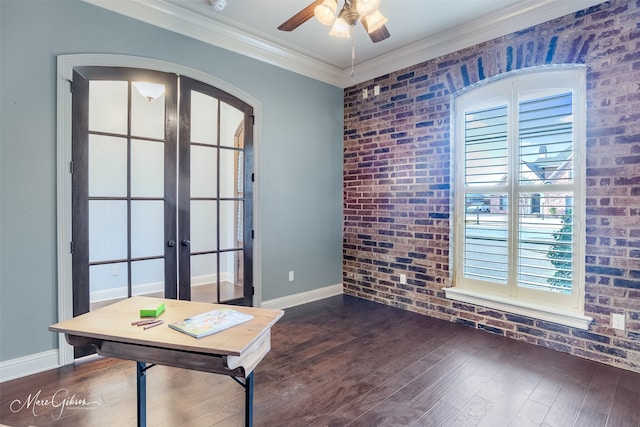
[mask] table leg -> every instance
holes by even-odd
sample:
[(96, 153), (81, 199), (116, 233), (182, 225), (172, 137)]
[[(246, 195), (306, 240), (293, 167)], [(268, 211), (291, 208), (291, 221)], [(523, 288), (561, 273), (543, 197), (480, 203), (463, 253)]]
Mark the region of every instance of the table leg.
[(245, 379), (245, 427), (252, 427), (253, 417), (253, 384), (254, 380), (252, 371)]
[(138, 427), (146, 427), (146, 370), (147, 370), (145, 362), (137, 362), (137, 423)]

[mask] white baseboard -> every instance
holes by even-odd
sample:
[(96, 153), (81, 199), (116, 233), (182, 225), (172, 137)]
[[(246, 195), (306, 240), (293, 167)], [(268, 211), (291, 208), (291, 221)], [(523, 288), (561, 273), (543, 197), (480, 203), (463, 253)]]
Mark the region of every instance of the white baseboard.
[[(90, 292), (90, 299), (91, 303), (106, 301), (115, 299), (126, 298), (127, 296), (127, 287), (119, 287), (95, 291)], [(155, 293), (160, 293), (164, 292), (164, 282), (150, 282), (152, 283), (141, 284), (133, 286), (132, 293), (134, 295), (143, 295)], [(217, 279), (217, 275), (213, 274), (196, 276), (191, 278), (192, 286), (197, 286), (216, 283)], [(233, 281), (233, 276), (228, 273), (223, 273), (221, 276), (222, 281)]]
[(315, 301), (332, 296), (343, 294), (343, 285), (341, 282), (340, 284), (332, 285), (326, 287), (300, 293), (265, 301), (263, 301), (260, 307), (274, 309), (283, 309)]
[(3, 382), (33, 374), (60, 367), (59, 366), (58, 350), (55, 349), (18, 358), (0, 362), (0, 382)]
[[(108, 289), (95, 291), (91, 291), (90, 298), (91, 303), (106, 301), (116, 299), (127, 298), (127, 294), (128, 290), (127, 287), (119, 287)], [(153, 293), (160, 293), (164, 291), (164, 282), (156, 282), (154, 283), (149, 283), (133, 286), (132, 291), (132, 295), (141, 295)]]

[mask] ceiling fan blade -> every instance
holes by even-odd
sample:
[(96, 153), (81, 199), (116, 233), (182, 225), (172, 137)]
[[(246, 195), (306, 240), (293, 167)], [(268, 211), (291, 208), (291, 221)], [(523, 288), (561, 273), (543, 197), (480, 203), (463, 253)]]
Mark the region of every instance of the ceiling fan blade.
[(368, 32), (368, 27), (365, 19), (362, 19), (361, 21), (365, 29), (369, 35), (372, 41), (375, 43), (382, 41), (390, 37), (390, 34), (386, 26), (384, 24), (382, 27), (375, 31), (371, 33)]
[(314, 2), (306, 7), (283, 23), (278, 27), (278, 30), (287, 31), (291, 31), (295, 29), (301, 25), (314, 16), (314, 8), (319, 5), (324, 1), (322, 0), (315, 0)]

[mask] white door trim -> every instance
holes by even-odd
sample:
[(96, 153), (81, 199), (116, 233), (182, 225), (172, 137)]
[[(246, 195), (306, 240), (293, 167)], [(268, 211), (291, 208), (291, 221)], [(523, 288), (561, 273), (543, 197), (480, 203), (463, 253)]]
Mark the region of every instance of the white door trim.
[[(57, 256), (58, 278), (58, 321), (69, 319), (73, 314), (72, 287), (72, 259), (70, 251), (72, 206), (70, 169), (72, 140), (72, 116), (71, 112), (72, 98), (70, 87), (74, 68), (82, 66), (129, 67), (172, 73), (195, 79), (224, 91), (240, 99), (253, 107), (255, 119), (253, 140), (254, 170), (255, 178), (253, 193), (253, 227), (255, 231), (253, 256), (254, 306), (261, 306), (261, 271), (260, 182), (259, 178), (261, 153), (262, 105), (260, 101), (238, 88), (216, 77), (199, 70), (169, 62), (150, 58), (122, 55), (98, 54), (78, 54), (57, 56)], [(67, 344), (62, 334), (59, 338), (59, 365), (65, 365), (73, 362), (73, 347)]]

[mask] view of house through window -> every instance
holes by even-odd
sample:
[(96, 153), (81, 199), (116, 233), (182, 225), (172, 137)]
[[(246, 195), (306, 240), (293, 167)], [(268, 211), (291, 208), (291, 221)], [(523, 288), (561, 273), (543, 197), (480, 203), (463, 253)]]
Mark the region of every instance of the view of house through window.
[(456, 138), (455, 142), (456, 186), (455, 260), (454, 285), (460, 288), (524, 300), (578, 308), (582, 277), (580, 238), (580, 209), (575, 209), (573, 200), (582, 200), (580, 182), (578, 178), (582, 176), (581, 147), (582, 96), (580, 71), (565, 70), (531, 73), (492, 82), (461, 95), (456, 101)]

